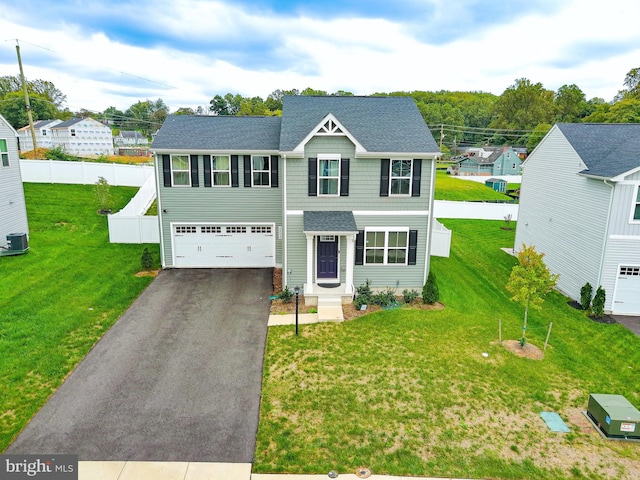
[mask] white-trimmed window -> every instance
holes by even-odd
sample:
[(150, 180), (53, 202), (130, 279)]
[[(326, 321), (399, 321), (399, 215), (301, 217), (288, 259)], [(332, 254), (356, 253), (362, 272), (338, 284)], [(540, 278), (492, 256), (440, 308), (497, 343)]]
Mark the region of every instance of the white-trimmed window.
[(318, 196), (336, 196), (340, 194), (339, 188), (340, 184), (340, 158), (337, 156), (318, 156)]
[(364, 265), (373, 265), (377, 264), (384, 265), (406, 265), (408, 261), (409, 239), (409, 232), (408, 228), (397, 228), (393, 227), (388, 229), (369, 229), (365, 230), (364, 250)]
[(76, 130), (74, 129), (70, 129), (70, 134), (73, 138), (74, 137), (76, 136)]
[(231, 186), (231, 178), (230, 167), (231, 165), (229, 156), (212, 156), (211, 166), (212, 174), (212, 186)]
[(171, 155), (171, 164), (172, 186), (190, 186), (190, 170), (189, 155)]
[(0, 139), (0, 150), (1, 164), (4, 168), (9, 166), (9, 159), (7, 143), (6, 139)]
[(389, 195), (396, 195), (411, 196), (412, 168), (413, 160), (391, 160), (390, 167), (390, 182), (389, 189), (390, 187)]
[(640, 222), (640, 185), (638, 185), (637, 187), (636, 185), (636, 190), (635, 199), (633, 203), (633, 208), (631, 214), (631, 222), (635, 223)]
[(270, 156), (252, 155), (252, 186), (263, 186), (270, 187)]

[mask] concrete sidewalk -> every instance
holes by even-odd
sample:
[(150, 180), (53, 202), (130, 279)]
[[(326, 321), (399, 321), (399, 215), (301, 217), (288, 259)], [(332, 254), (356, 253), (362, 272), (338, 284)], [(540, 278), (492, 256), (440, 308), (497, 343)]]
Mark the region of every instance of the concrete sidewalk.
[[(117, 461), (101, 462), (79, 461), (79, 480), (323, 480), (329, 478), (327, 474), (313, 475), (278, 474), (251, 474), (252, 463), (215, 463), (193, 462), (159, 462)], [(367, 478), (374, 480), (437, 480), (431, 477), (402, 477), (374, 474)], [(345, 473), (338, 476), (339, 480), (359, 480), (360, 477), (353, 473)]]

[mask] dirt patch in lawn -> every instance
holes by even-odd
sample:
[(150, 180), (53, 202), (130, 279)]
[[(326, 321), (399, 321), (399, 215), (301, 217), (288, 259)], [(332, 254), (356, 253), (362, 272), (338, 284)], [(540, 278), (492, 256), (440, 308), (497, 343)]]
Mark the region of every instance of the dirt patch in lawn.
[(503, 340), (503, 346), (508, 350), (514, 354), (520, 357), (536, 360), (540, 360), (544, 358), (544, 354), (542, 350), (536, 346), (530, 343), (527, 343), (522, 347), (519, 340)]
[(160, 270), (152, 270), (148, 271), (144, 271), (138, 272), (134, 275), (137, 277), (155, 277), (159, 274)]

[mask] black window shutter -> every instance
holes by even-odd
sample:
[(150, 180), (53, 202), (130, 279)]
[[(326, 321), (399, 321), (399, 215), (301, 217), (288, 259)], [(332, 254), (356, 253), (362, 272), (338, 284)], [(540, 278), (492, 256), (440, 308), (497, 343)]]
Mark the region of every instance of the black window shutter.
[(199, 182), (198, 173), (199, 173), (198, 156), (196, 155), (190, 155), (191, 182), (191, 186), (193, 187), (197, 187), (199, 186)]
[(203, 156), (204, 164), (204, 186), (206, 187), (210, 187), (212, 186), (211, 163), (211, 156), (209, 155), (205, 155)]
[(309, 158), (308, 163), (308, 196), (317, 196), (317, 158)]
[(355, 265), (364, 265), (364, 247), (365, 233), (362, 229), (357, 233), (355, 245), (356, 245), (355, 252)]
[(409, 240), (408, 263), (410, 265), (416, 265), (417, 255), (417, 244), (418, 230), (409, 230)]
[(238, 159), (238, 155), (232, 155), (231, 158), (231, 186), (234, 187), (238, 187), (239, 185)]
[(341, 158), (341, 167), (340, 190), (340, 196), (349, 196), (349, 170), (350, 160), (347, 158)]
[(420, 195), (421, 176), (422, 164), (422, 159), (414, 159), (413, 162), (412, 186), (412, 197), (419, 197)]
[(171, 162), (170, 155), (162, 155), (163, 174), (164, 186), (166, 187), (170, 187), (172, 186), (171, 179)]
[(270, 159), (271, 165), (271, 188), (278, 188), (279, 176), (279, 155), (271, 155)]
[(251, 187), (251, 156), (249, 155), (245, 155), (244, 158), (244, 187)]
[(380, 196), (386, 197), (389, 196), (389, 186), (390, 164), (390, 159), (381, 159), (381, 165), (380, 188)]

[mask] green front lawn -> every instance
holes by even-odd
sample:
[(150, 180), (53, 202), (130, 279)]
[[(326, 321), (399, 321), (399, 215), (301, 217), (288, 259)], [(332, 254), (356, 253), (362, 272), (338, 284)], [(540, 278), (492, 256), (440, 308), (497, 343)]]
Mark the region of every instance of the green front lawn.
[[(140, 268), (140, 256), (145, 245), (110, 244), (108, 240), (107, 218), (97, 214), (98, 206), (93, 186), (38, 184), (25, 184), (30, 230), (30, 250), (26, 255), (0, 257), (0, 426), (0, 452), (4, 450), (95, 343), (150, 282), (152, 278), (133, 276)], [(137, 188), (111, 187), (115, 209), (121, 209), (136, 192)], [(146, 245), (158, 263), (159, 245)]]
[(463, 180), (455, 176), (447, 175), (445, 171), (436, 171), (435, 200), (463, 201), (493, 201), (498, 200), (513, 201), (511, 197), (497, 192), (481, 183), (468, 180)]
[[(567, 305), (565, 298), (556, 292), (549, 295), (541, 310), (530, 313), (529, 341), (542, 348), (550, 321), (553, 327), (545, 359), (538, 361), (515, 356), (498, 343), (498, 320), (502, 319), (503, 339), (519, 339), (523, 310), (510, 300), (504, 286), (516, 260), (498, 248), (513, 246), (514, 232), (502, 230), (503, 222), (442, 220), (454, 232), (450, 258), (432, 258), (445, 309), (438, 311), (387, 310), (341, 324), (304, 325), (297, 339), (291, 327), (273, 327), (269, 330), (265, 363), (262, 403), (254, 470), (261, 473), (325, 473), (333, 469), (341, 473), (353, 473), (358, 466), (369, 466), (374, 473), (393, 475), (523, 479), (598, 478), (632, 479), (640, 477), (640, 444), (603, 440), (583, 418), (589, 393), (618, 393), (640, 406), (640, 340), (621, 326), (597, 324)], [(543, 411), (557, 411), (572, 430), (569, 434), (551, 433), (538, 414)]]

